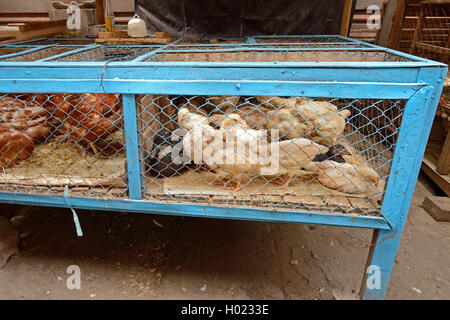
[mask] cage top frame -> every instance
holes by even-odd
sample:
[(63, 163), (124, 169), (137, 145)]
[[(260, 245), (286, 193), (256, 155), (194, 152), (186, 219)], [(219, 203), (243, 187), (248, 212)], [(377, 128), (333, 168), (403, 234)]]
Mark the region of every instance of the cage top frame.
[[(299, 36), (287, 35), (285, 36), (255, 36), (238, 39), (218, 39), (223, 43), (184, 43), (182, 38), (165, 45), (101, 45), (93, 43), (93, 39), (51, 38), (42, 38), (0, 45), (0, 48), (25, 48), (22, 51), (5, 55), (0, 55), (0, 67), (17, 66), (39, 66), (68, 67), (74, 64), (80, 66), (89, 66), (93, 67), (106, 64), (101, 61), (78, 61), (64, 62), (57, 59), (70, 57), (76, 54), (86, 52), (100, 48), (149, 48), (147, 52), (127, 61), (119, 62), (108, 62), (108, 66), (156, 66), (160, 65), (169, 66), (201, 66), (205, 67), (230, 66), (273, 67), (312, 67), (330, 66), (343, 67), (409, 67), (446, 66), (441, 63), (357, 40), (337, 35), (305, 35)], [(198, 52), (241, 52), (250, 50), (262, 52), (267, 51), (287, 51), (294, 52), (317, 51), (341, 51), (366, 53), (373, 52), (379, 52), (391, 55), (407, 61), (341, 62), (250, 62), (192, 62), (169, 61), (163, 62), (145, 61), (153, 56), (163, 53)], [(4, 60), (20, 57), (33, 52), (43, 50), (49, 50), (63, 47), (74, 48), (63, 53), (52, 55), (39, 60), (18, 62)]]
[[(258, 36), (232, 40), (240, 43), (198, 44), (184, 43), (182, 38), (166, 45), (126, 45), (107, 46), (96, 44), (79, 45), (80, 41), (92, 41), (92, 39), (38, 39), (3, 45), (1, 47), (23, 47), (27, 50), (0, 57), (0, 85), (8, 92), (58, 93), (56, 92), (81, 93), (164, 94), (196, 95), (205, 93), (223, 95), (266, 95), (270, 91), (272, 95), (288, 96), (295, 92), (304, 96), (316, 96), (342, 98), (359, 98), (408, 99), (428, 83), (421, 78), (421, 69), (444, 69), (448, 67), (444, 64), (349, 38), (338, 36), (308, 36)], [(408, 61), (388, 62), (356, 62), (352, 61), (306, 62), (196, 62), (189, 61), (177, 62), (150, 62), (144, 61), (153, 55), (192, 48), (199, 50), (206, 51), (212, 47), (216, 50), (229, 50), (236, 46), (241, 50), (256, 48), (263, 51), (273, 51), (274, 47), (286, 45), (298, 46), (302, 44), (315, 45), (340, 44), (336, 48), (291, 48), (295, 51), (327, 51), (382, 52), (397, 56)], [(146, 49), (144, 54), (135, 56), (131, 61), (113, 62), (109, 61), (63, 62), (56, 60), (92, 50), (105, 50), (109, 48), (127, 48)], [(71, 50), (38, 60), (26, 62), (4, 60), (43, 50), (49, 50), (62, 46), (71, 46)], [(270, 43), (257, 43), (262, 39), (271, 39)], [(66, 42), (62, 45), (53, 42)], [(231, 39), (219, 39), (227, 42)]]

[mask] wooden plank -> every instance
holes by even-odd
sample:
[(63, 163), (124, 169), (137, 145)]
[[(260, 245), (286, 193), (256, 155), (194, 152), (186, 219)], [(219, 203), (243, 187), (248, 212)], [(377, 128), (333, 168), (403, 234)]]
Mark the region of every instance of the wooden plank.
[(422, 169), (440, 188), (444, 191), (447, 196), (450, 196), (450, 177), (447, 175), (441, 175), (436, 171), (436, 167), (435, 163), (433, 159), (430, 155), (426, 154), (425, 155), (422, 164)]
[(20, 35), (19, 28), (17, 27), (6, 27), (0, 26), (0, 36), (3, 37), (10, 37), (14, 38)]
[(129, 17), (131, 20), (132, 16), (133, 18), (134, 12), (130, 12), (128, 11), (122, 12), (114, 11), (114, 14), (115, 18), (120, 17)]
[(439, 174), (446, 175), (450, 174), (450, 130), (447, 134), (442, 151), (441, 151), (436, 170)]
[(13, 184), (24, 186), (74, 186), (104, 186), (102, 187), (115, 186), (125, 188), (126, 186), (125, 177), (123, 173), (113, 175), (104, 177), (88, 177), (64, 175), (41, 174), (41, 175), (35, 177), (14, 175), (10, 174), (2, 174), (0, 177), (0, 184), (10, 185)]
[(426, 196), (422, 204), (423, 209), (429, 213), (436, 221), (443, 221), (450, 222), (450, 198), (446, 197)]
[(57, 35), (64, 33), (67, 29), (65, 25), (63, 26), (58, 26), (39, 30), (26, 32), (24, 33), (17, 33), (17, 35), (15, 35), (15, 39), (6, 41), (3, 43), (17, 42), (15, 41), (29, 40), (42, 37), (46, 37), (50, 36)]
[(343, 36), (348, 36), (349, 32), (351, 17), (353, 2), (352, 0), (345, 0), (344, 6), (342, 14), (340, 30), (340, 35)]
[(49, 15), (48, 12), (0, 12), (0, 17), (47, 17), (48, 19)]
[(352, 27), (351, 31), (356, 30), (364, 30), (368, 31), (377, 32), (377, 30), (368, 29), (367, 24), (365, 23), (354, 23), (356, 22), (352, 23)]
[(113, 45), (120, 44), (167, 44), (174, 41), (176, 39), (172, 38), (164, 38), (160, 39), (154, 38), (112, 38), (110, 39), (96, 39), (95, 42), (97, 43)]
[(417, 19), (417, 25), (415, 29), (410, 50), (409, 52), (410, 54), (414, 54), (415, 45), (418, 40), (419, 40), (419, 36), (421, 32), (422, 26), (422, 24), (424, 20), (425, 14), (425, 10), (423, 6), (420, 8), (420, 12), (419, 15)]
[(98, 38), (102, 39), (106, 39), (123, 38), (128, 38), (128, 34), (127, 31), (107, 31), (103, 32), (99, 32), (98, 37)]
[[(423, 31), (422, 36), (430, 36), (430, 32), (432, 36), (432, 34), (435, 33), (441, 36), (445, 39), (440, 39), (444, 41), (447, 39), (447, 32), (450, 27), (450, 22), (448, 23), (434, 23), (429, 22), (431, 23), (425, 23), (421, 26)], [(401, 33), (401, 38), (405, 38), (412, 39), (413, 35), (414, 35), (415, 25), (407, 24), (410, 22), (406, 21), (404, 23), (403, 29), (401, 30), (402, 34)]]
[[(365, 24), (369, 18), (370, 17), (372, 17), (372, 14), (357, 14), (353, 15), (353, 22), (356, 23), (363, 23)], [(373, 18), (377, 19), (381, 19), (381, 16), (379, 15), (375, 15), (374, 13)]]
[(18, 27), (20, 32), (26, 32), (44, 29), (59, 26), (65, 26), (67, 21), (65, 20), (53, 20), (55, 21), (39, 22), (18, 23), (9, 23), (8, 26), (16, 26)]
[(132, 16), (129, 16), (125, 17), (115, 17), (115, 24), (118, 25), (122, 25), (125, 24), (126, 26), (130, 19), (131, 21)]
[(47, 17), (0, 17), (0, 24), (14, 23), (21, 22), (25, 23), (36, 22), (48, 22), (51, 20)]
[[(450, 17), (444, 16), (427, 16), (425, 19), (424, 23), (424, 27), (430, 27), (438, 25), (442, 25), (450, 22)], [(407, 16), (406, 13), (404, 19), (407, 23), (404, 25), (413, 27), (417, 21), (417, 16)]]
[(155, 32), (155, 38), (171, 38), (171, 37), (170, 33), (166, 32)]
[(427, 4), (436, 4), (441, 5), (446, 4), (450, 4), (450, 0), (413, 0), (412, 3)]
[(450, 48), (446, 48), (438, 46), (425, 43), (421, 42), (416, 42), (414, 43), (415, 47), (426, 50), (429, 50), (433, 52), (445, 55), (450, 56)]
[(3, 41), (14, 39), (14, 37), (12, 36), (0, 36), (0, 43)]
[(372, 39), (376, 37), (376, 31), (373, 32), (369, 30), (352, 30), (350, 34), (350, 37), (353, 38), (372, 38)]
[(105, 22), (104, 2), (104, 0), (95, 0), (96, 24), (104, 24)]
[(384, 15), (380, 32), (379, 37), (377, 43), (380, 45), (395, 49), (398, 49), (399, 45), (399, 41), (401, 33), (401, 26), (405, 15), (406, 5), (406, 0), (399, 0), (395, 1), (389, 1), (386, 5), (386, 10)]

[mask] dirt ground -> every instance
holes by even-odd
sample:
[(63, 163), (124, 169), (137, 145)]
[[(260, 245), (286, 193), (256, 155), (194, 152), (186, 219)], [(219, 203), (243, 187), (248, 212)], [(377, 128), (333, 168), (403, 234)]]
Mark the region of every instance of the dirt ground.
[[(12, 222), (20, 237), (19, 253), (11, 257), (6, 265), (0, 269), (0, 299), (330, 299), (353, 296), (359, 289), (372, 232), (364, 229), (286, 224), (172, 217), (167, 216), (86, 211), (78, 211), (84, 235), (81, 239), (76, 236), (71, 212), (67, 209), (15, 206), (13, 210)], [(422, 176), (416, 190), (387, 294), (387, 299), (450, 299), (449, 264), (450, 224), (433, 220), (420, 206), (425, 196), (433, 193), (428, 180)], [(81, 271), (81, 289), (68, 290), (66, 268), (71, 265), (78, 265)]]

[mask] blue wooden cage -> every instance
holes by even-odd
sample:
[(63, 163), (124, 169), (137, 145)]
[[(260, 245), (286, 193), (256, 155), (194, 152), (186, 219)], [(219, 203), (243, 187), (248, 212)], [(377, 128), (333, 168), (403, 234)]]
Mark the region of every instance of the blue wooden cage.
[[(370, 250), (361, 292), (363, 299), (380, 299), (384, 297), (406, 219), (428, 137), (447, 71), (447, 65), (340, 36), (256, 36), (243, 39), (225, 39), (213, 44), (208, 42), (190, 43), (181, 39), (164, 46), (107, 46), (94, 44), (91, 39), (41, 39), (0, 45), (0, 156), (10, 157), (2, 163), (3, 170), (0, 174), (0, 202), (59, 207), (166, 214), (185, 216), (345, 226), (374, 229), (374, 243)], [(256, 112), (263, 108), (285, 108), (288, 100), (306, 96), (306, 104), (315, 105), (312, 101), (321, 101), (347, 112), (345, 126), (331, 142), (347, 145), (355, 165), (368, 165), (383, 183), (377, 194), (344, 192), (319, 183), (315, 175), (300, 176), (297, 182), (283, 190), (260, 178), (250, 178), (241, 190), (224, 191), (205, 178), (212, 172), (202, 173), (191, 171), (175, 178), (148, 178), (145, 157), (151, 153), (144, 148), (149, 127), (161, 129), (165, 123), (176, 123), (174, 116), (181, 104), (191, 108), (209, 106), (209, 110), (217, 110), (233, 102)], [(102, 132), (90, 140), (85, 136), (95, 130), (86, 123), (96, 117), (78, 112), (78, 119), (72, 111), (91, 100), (96, 102), (111, 97), (117, 108), (96, 115), (111, 117), (105, 124), (94, 126)], [(35, 143), (19, 135), (27, 130), (35, 134), (40, 131)], [(109, 156), (97, 154), (101, 148), (118, 144)], [(6, 134), (13, 134), (19, 143), (8, 147)], [(107, 138), (108, 126), (114, 126), (120, 134)], [(310, 125), (326, 140), (320, 125)], [(29, 150), (27, 155), (14, 151), (16, 146)], [(319, 119), (315, 115), (303, 121), (304, 125)], [(150, 106), (156, 106), (149, 118), (144, 116)], [(46, 115), (36, 109), (45, 105)], [(61, 169), (56, 168), (60, 159), (63, 165)], [(49, 122), (43, 127), (32, 127)], [(42, 160), (50, 159), (50, 165)]]

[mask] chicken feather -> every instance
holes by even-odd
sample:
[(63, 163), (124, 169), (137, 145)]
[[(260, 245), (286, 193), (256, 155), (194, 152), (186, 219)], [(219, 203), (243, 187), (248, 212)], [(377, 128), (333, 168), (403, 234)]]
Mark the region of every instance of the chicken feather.
[(371, 168), (365, 165), (361, 166), (357, 166), (347, 163), (338, 163), (334, 161), (327, 160), (316, 164), (319, 169), (318, 180), (321, 184), (333, 189), (348, 193), (357, 193), (378, 194), (384, 190), (384, 182), (376, 172)]

